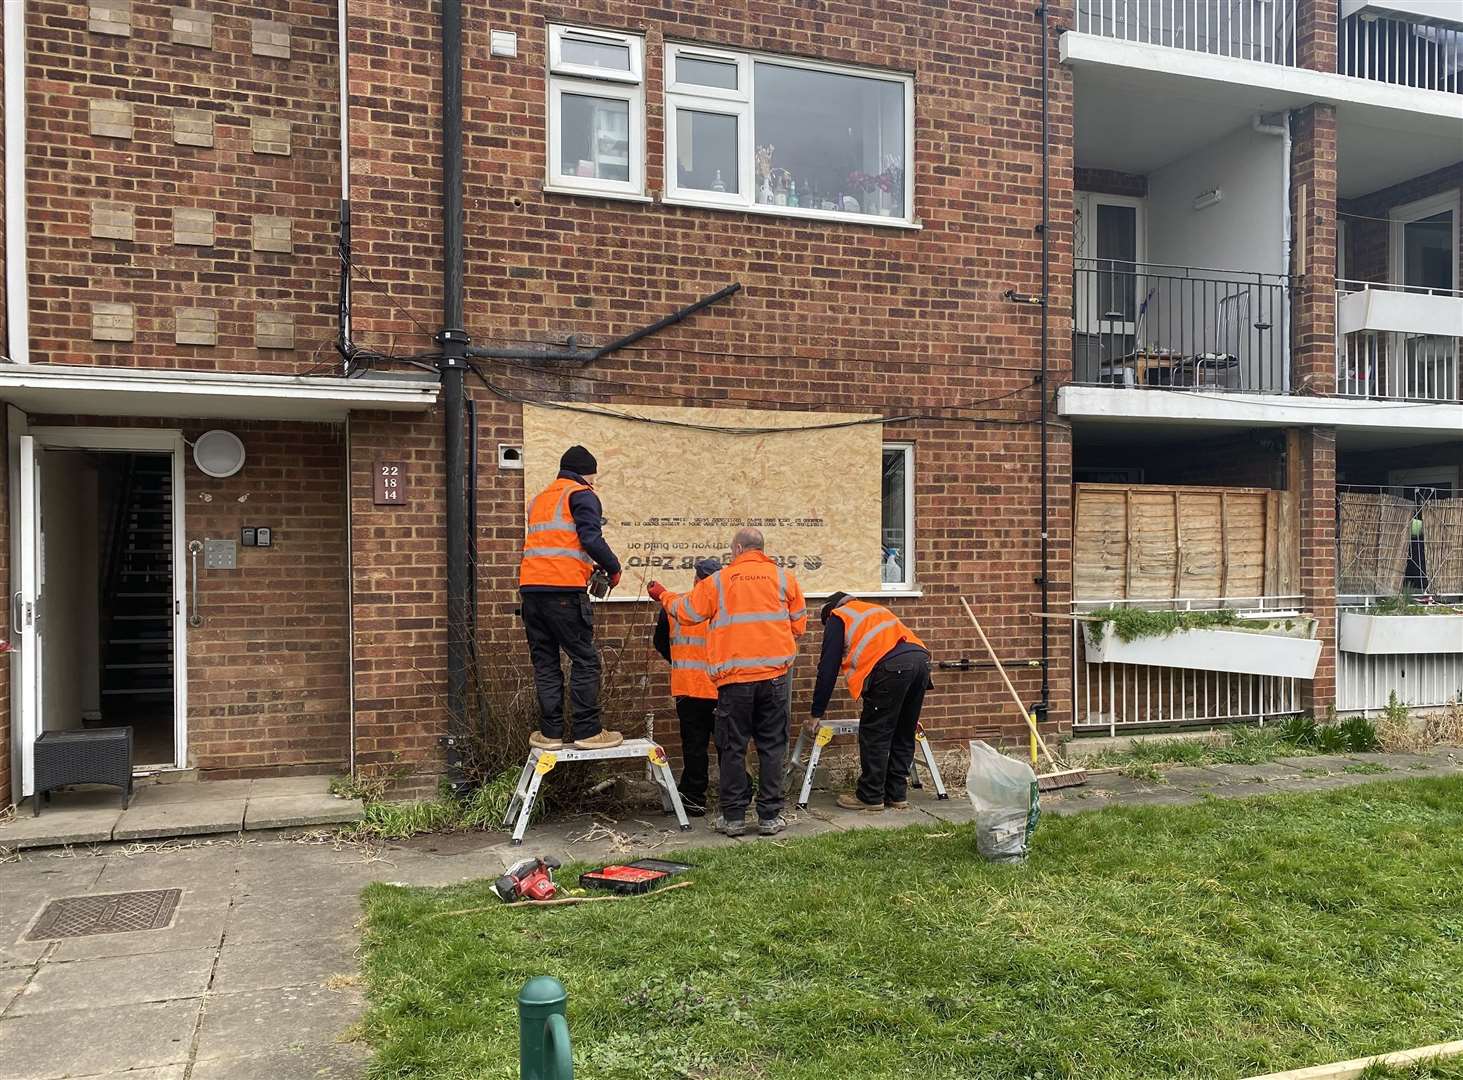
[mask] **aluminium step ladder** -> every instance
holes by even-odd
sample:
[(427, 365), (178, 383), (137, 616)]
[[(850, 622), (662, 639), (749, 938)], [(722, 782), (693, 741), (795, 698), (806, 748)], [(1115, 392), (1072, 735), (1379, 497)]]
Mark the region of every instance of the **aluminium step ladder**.
[[(803, 782), (796, 805), (798, 809), (806, 809), (810, 798), (814, 777), (823, 749), (837, 735), (856, 734), (860, 726), (860, 720), (830, 720), (824, 719), (803, 727), (788, 767), (803, 764), (803, 756), (811, 740), (811, 752), (804, 770)], [(915, 734), (917, 756), (911, 763), (910, 786), (917, 789), (923, 789), (918, 774), (918, 760), (922, 755), (929, 772), (939, 801), (949, 798), (932, 749), (921, 725), (917, 724)]]

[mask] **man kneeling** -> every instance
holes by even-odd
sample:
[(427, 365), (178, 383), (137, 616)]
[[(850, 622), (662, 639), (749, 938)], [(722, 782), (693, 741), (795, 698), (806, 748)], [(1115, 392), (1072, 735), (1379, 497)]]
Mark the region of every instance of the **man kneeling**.
[(824, 636), (811, 712), (815, 719), (823, 717), (841, 671), (845, 674), (851, 697), (863, 701), (859, 730), (861, 773), (855, 792), (838, 795), (837, 804), (842, 808), (876, 812), (907, 808), (907, 786), (915, 751), (915, 737), (926, 690), (931, 687), (930, 656), (923, 642), (889, 609), (852, 598), (839, 591), (821, 608)]

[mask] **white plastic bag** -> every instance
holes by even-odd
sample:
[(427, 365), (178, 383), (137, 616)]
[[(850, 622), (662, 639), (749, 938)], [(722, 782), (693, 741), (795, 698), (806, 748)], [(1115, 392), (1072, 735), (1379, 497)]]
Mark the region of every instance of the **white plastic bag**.
[(982, 741), (972, 740), (970, 744), (970, 764), (967, 781), (967, 791), (976, 813), (977, 847), (980, 854), (990, 861), (1021, 861), (1026, 857), (1030, 835), (1035, 829), (1039, 816), (1039, 790), (1035, 774), (1028, 764), (1004, 755)]

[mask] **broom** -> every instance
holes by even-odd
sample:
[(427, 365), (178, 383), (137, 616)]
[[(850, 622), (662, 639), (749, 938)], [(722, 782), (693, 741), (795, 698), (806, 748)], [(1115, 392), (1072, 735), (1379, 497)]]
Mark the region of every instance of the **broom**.
[(1035, 772), (1038, 765), (1038, 747), (1045, 756), (1053, 771), (1036, 774), (1039, 791), (1051, 791), (1085, 784), (1088, 778), (1086, 770), (1073, 767), (1056, 756), (1042, 738), (1034, 718), (1027, 710), (984, 632), (967, 600), (961, 596), (961, 602), (1003, 681), (1010, 693), (1030, 733), (1032, 767)]

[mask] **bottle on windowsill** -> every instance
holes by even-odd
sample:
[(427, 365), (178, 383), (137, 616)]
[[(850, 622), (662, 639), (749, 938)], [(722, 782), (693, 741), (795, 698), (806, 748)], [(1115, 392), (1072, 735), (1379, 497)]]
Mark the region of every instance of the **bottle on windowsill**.
[(793, 207), (799, 206), (797, 187), (795, 180), (789, 182), (788, 206)]
[(726, 188), (722, 175), (721, 170), (716, 170), (712, 191), (724, 193)]

